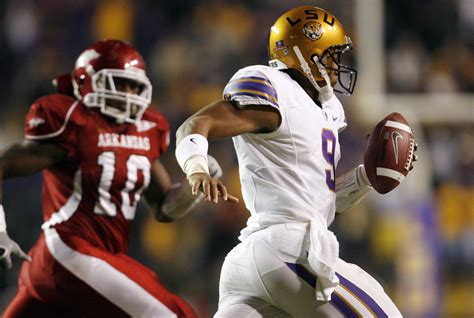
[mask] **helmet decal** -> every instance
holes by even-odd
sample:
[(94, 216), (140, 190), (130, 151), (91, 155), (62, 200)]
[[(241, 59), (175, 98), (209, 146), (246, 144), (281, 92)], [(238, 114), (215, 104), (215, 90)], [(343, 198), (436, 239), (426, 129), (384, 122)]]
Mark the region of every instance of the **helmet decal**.
[(323, 30), (320, 23), (316, 21), (310, 21), (305, 24), (303, 28), (303, 32), (306, 37), (313, 41), (320, 39), (323, 34)]
[(275, 54), (280, 55), (285, 55), (285, 56), (289, 54), (288, 47), (285, 46), (284, 40), (279, 40), (277, 41), (276, 41), (274, 50)]
[(91, 61), (96, 59), (101, 56), (100, 55), (96, 50), (92, 49), (87, 49), (89, 50), (84, 51), (79, 57), (76, 62), (75, 68), (79, 68), (84, 67), (86, 71), (89, 75), (92, 75), (95, 71), (92, 66)]

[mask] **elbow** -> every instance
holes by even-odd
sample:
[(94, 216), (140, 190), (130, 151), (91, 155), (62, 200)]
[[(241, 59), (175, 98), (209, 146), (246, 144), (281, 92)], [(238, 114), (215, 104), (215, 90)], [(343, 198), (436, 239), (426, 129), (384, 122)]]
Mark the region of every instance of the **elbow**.
[(183, 122), (179, 127), (176, 132), (176, 138), (177, 144), (186, 136), (193, 133), (194, 129), (196, 125), (196, 119), (194, 115)]
[(181, 139), (186, 136), (185, 130), (186, 132), (187, 128), (187, 123), (189, 119), (188, 119), (179, 126), (177, 130), (175, 135), (176, 139), (176, 144), (178, 144)]

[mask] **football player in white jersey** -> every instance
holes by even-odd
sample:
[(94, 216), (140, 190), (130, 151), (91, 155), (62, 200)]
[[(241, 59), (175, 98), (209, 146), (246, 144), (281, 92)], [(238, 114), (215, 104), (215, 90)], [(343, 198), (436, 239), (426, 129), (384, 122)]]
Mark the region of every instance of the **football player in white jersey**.
[(344, 212), (356, 204), (370, 191), (371, 187), (362, 164), (335, 180), (335, 170), (340, 157), (339, 132), (346, 127), (344, 111), (333, 90), (348, 94), (353, 92), (357, 71), (341, 64), (341, 57), (352, 49), (352, 45), (340, 22), (328, 11), (313, 6), (303, 6), (286, 11), (271, 28), (268, 45), (270, 59), (269, 66), (256, 65), (240, 69), (230, 80), (224, 90), (224, 98), (207, 106), (186, 120), (178, 130), (176, 156), (192, 187), (193, 195), (203, 190), (206, 200), (217, 204), (219, 197), (230, 202), (235, 202), (223, 183), (209, 176), (207, 162), (208, 140), (232, 137), (238, 159), (240, 176), (244, 201), (251, 215), (239, 238), (241, 242), (227, 255), (221, 271), (219, 307), (216, 317), (400, 317), (400, 312), (375, 279), (357, 266), (340, 260), (338, 253), (339, 247), (335, 236), (328, 228), (335, 216), (335, 212)]

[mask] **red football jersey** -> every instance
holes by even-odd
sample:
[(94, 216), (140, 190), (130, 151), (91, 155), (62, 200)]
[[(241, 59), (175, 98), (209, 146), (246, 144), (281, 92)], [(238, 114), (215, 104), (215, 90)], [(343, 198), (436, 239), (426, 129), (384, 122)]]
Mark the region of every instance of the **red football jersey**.
[(95, 109), (91, 109), (69, 96), (54, 93), (38, 99), (31, 107), (26, 117), (25, 128), (26, 139), (42, 142), (54, 143), (67, 150), (68, 158), (59, 164), (43, 171), (43, 192), (42, 197), (44, 220), (43, 228), (54, 226), (59, 234), (78, 235), (95, 245), (111, 252), (127, 252), (130, 222), (134, 219), (136, 208), (142, 192), (149, 185), (151, 167), (155, 159), (166, 150), (169, 144), (169, 126), (165, 118), (156, 110), (148, 109), (138, 124), (118, 124), (108, 118)]

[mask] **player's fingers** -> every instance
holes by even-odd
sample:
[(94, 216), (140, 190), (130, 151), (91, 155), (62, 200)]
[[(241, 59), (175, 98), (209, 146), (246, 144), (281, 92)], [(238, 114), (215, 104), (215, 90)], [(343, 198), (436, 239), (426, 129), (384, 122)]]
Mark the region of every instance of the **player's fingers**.
[(212, 182), (210, 185), (210, 191), (211, 199), (213, 203), (218, 203), (219, 191), (218, 187), (218, 183), (216, 182)]
[(192, 195), (195, 196), (199, 193), (198, 192), (201, 184), (200, 182), (193, 182), (191, 183)]
[(418, 161), (419, 158), (418, 155), (415, 154), (413, 157), (413, 161)]
[(192, 190), (192, 194), (195, 196), (197, 196), (198, 195), (200, 191), (204, 193), (204, 188), (203, 184), (205, 180), (201, 178), (192, 178), (190, 182)]
[(220, 193), (220, 194), (225, 201), (227, 201), (228, 197), (228, 194), (227, 189), (223, 183), (221, 182), (219, 182), (218, 185)]
[(230, 194), (229, 195), (228, 193), (226, 202), (233, 203), (239, 203), (239, 199), (236, 197)]
[(193, 196), (197, 195), (197, 191), (199, 187), (199, 183), (192, 179), (188, 179), (188, 183), (191, 188), (191, 192)]
[(8, 251), (6, 247), (4, 246), (0, 246), (0, 259), (4, 258), (7, 255)]
[(203, 180), (202, 183), (202, 190), (204, 194), (205, 198), (205, 201), (209, 201), (211, 200), (211, 196), (210, 191), (211, 193), (211, 188), (210, 184), (208, 180)]
[(12, 263), (10, 255), (7, 255), (1, 259), (0, 260), (0, 269), (3, 270), (8, 270), (12, 268)]
[(14, 254), (16, 254), (19, 258), (27, 261), (31, 261), (31, 257), (24, 252), (18, 245), (16, 245), (14, 250)]

